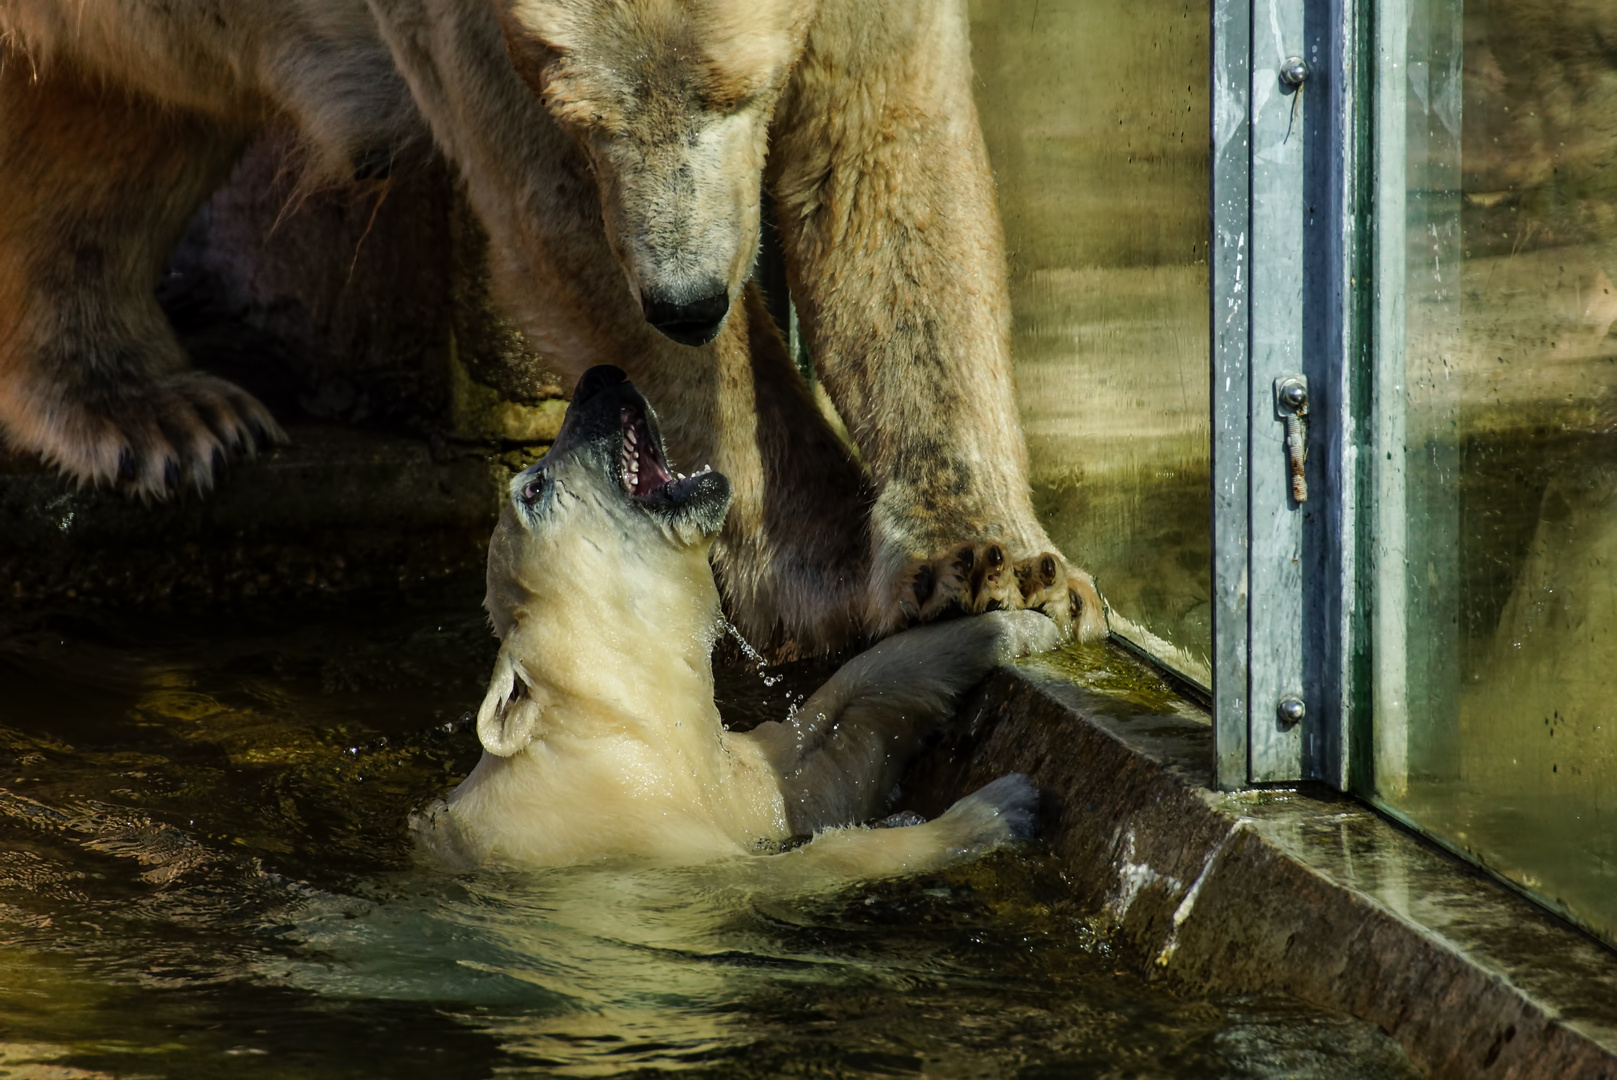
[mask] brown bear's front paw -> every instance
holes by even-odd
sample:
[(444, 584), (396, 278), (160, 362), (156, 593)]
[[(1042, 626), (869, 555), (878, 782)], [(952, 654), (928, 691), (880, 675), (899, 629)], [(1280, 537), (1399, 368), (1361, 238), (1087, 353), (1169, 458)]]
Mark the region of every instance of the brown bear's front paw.
[(916, 560), (900, 575), (899, 606), (910, 621), (929, 621), (941, 615), (952, 613), (977, 613), (1023, 606), (1012, 599), (1017, 592), (1015, 568), (1009, 565), (1005, 547), (997, 541), (963, 545), (943, 555)]
[(1110, 635), (1104, 603), (1091, 575), (1082, 570), (1063, 565), (1065, 569), (1065, 577), (1058, 577), (1057, 587), (1041, 605), (1034, 605), (1051, 616), (1066, 633), (1084, 642), (1101, 640)]
[(926, 622), (952, 613), (975, 614), (989, 611), (1028, 608), (1046, 613), (1066, 633), (1087, 641), (1104, 637), (1107, 632), (1103, 607), (1091, 576), (1069, 566), (1060, 554), (1048, 551), (1013, 562), (1004, 543), (990, 541), (963, 545), (943, 555), (912, 561), (898, 577), (897, 607), (904, 623)]
[(158, 381), (126, 384), (91, 401), (55, 401), (17, 441), (39, 452), (45, 461), (87, 485), (108, 485), (145, 498), (167, 499), (187, 485), (202, 493), (209, 490), (231, 457), (255, 455), (259, 448), (287, 441), (285, 434), (261, 403), (234, 384), (212, 376), (189, 372)]

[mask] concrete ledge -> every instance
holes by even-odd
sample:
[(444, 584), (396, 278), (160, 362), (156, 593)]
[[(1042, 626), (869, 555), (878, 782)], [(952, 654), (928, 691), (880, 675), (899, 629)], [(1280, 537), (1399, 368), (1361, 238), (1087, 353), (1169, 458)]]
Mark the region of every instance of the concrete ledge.
[(1045, 835), (1083, 900), (1165, 975), (1189, 988), (1236, 993), (1280, 992), (1373, 1022), (1402, 1044), (1417, 1067), (1440, 1078), (1617, 1078), (1617, 955), (1543, 910), (1360, 805), (1334, 793), (1296, 790), (1227, 794), (1210, 791), (1211, 731), (1205, 716), (1115, 647), (1092, 645), (1062, 659), (1033, 661), (998, 672), (967, 708), (960, 731), (922, 762), (909, 784), (913, 807), (934, 814), (959, 795), (1011, 770), (1031, 774), (1046, 793)]

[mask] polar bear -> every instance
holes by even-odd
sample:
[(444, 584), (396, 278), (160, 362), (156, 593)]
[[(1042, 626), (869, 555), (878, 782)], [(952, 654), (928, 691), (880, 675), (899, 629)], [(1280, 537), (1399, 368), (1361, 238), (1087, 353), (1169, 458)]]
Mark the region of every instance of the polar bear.
[[(1011, 377), (1004, 245), (972, 93), (965, 0), (5, 0), (0, 3), (0, 428), (14, 447), (39, 454), (71, 476), (160, 497), (186, 485), (205, 490), (225, 459), (283, 437), (263, 406), (232, 384), (190, 370), (152, 295), (164, 255), (255, 133), (278, 126), (298, 133), (309, 185), (334, 177), (383, 176), (436, 149), (450, 160), (490, 237), (495, 294), (549, 364), (570, 375), (613, 358), (663, 407), (671, 449), (681, 460), (710, 462), (730, 479), (733, 508), (713, 553), (728, 611), (750, 638), (784, 655), (832, 652), (953, 611), (1037, 608), (1086, 638), (1105, 633), (1102, 605), (1089, 575), (1070, 567), (1034, 517)], [(852, 453), (805, 389), (751, 283), (764, 187), (774, 195), (790, 285), (817, 373), (854, 445)]]
[(559, 439), (549, 453), (516, 477), (489, 548), (486, 606), (502, 645), (476, 727), (485, 752), (474, 770), (449, 798), (414, 818), (424, 848), (457, 867), (489, 860), (526, 865), (564, 865), (628, 856), (691, 864), (767, 850), (795, 836), (819, 834), (791, 864), (843, 878), (923, 870), (1029, 832), (1037, 796), (1024, 777), (1005, 777), (961, 801), (935, 821), (900, 829), (831, 831), (881, 815), (911, 759), (950, 714), (959, 696), (1001, 660), (1058, 645), (1060, 633), (1051, 619), (1032, 611), (998, 612), (908, 629), (852, 659), (785, 721), (770, 721), (742, 735), (724, 730), (716, 706), (710, 656), (720, 622), (719, 599), (707, 554), (729, 507), (732, 491), (725, 475), (708, 469), (686, 476), (669, 470), (657, 415), (619, 368), (598, 366), (579, 382)]

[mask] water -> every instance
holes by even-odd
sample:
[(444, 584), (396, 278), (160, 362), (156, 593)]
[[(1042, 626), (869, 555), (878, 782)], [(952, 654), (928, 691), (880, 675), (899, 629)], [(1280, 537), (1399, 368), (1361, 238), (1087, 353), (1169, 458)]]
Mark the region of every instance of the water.
[[(0, 626), (0, 1078), (230, 1077), (733, 1076), (1391, 1077), (1416, 1075), (1391, 1042), (1360, 1023), (1275, 999), (1207, 999), (1177, 994), (1153, 980), (1069, 899), (1059, 871), (1035, 846), (933, 876), (804, 897), (773, 889), (767, 862), (690, 870), (611, 865), (538, 873), (440, 874), (412, 866), (404, 819), (411, 807), (445, 790), (477, 760), (475, 736), (458, 718), (479, 699), (493, 651), (470, 584), (439, 602), (404, 609), (209, 615), (158, 620), (53, 611), (10, 617)], [(782, 708), (819, 674), (807, 669), (769, 683), (739, 665), (726, 670), (720, 697), (734, 723)]]

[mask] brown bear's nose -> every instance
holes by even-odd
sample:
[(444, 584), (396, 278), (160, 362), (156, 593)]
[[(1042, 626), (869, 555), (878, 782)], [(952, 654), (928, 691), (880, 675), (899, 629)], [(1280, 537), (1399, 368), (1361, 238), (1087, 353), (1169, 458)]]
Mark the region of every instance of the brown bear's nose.
[(688, 346), (702, 345), (712, 340), (722, 326), (730, 305), (728, 290), (719, 290), (694, 299), (683, 298), (673, 299), (648, 292), (642, 293), (642, 309), (648, 322), (670, 339)]

